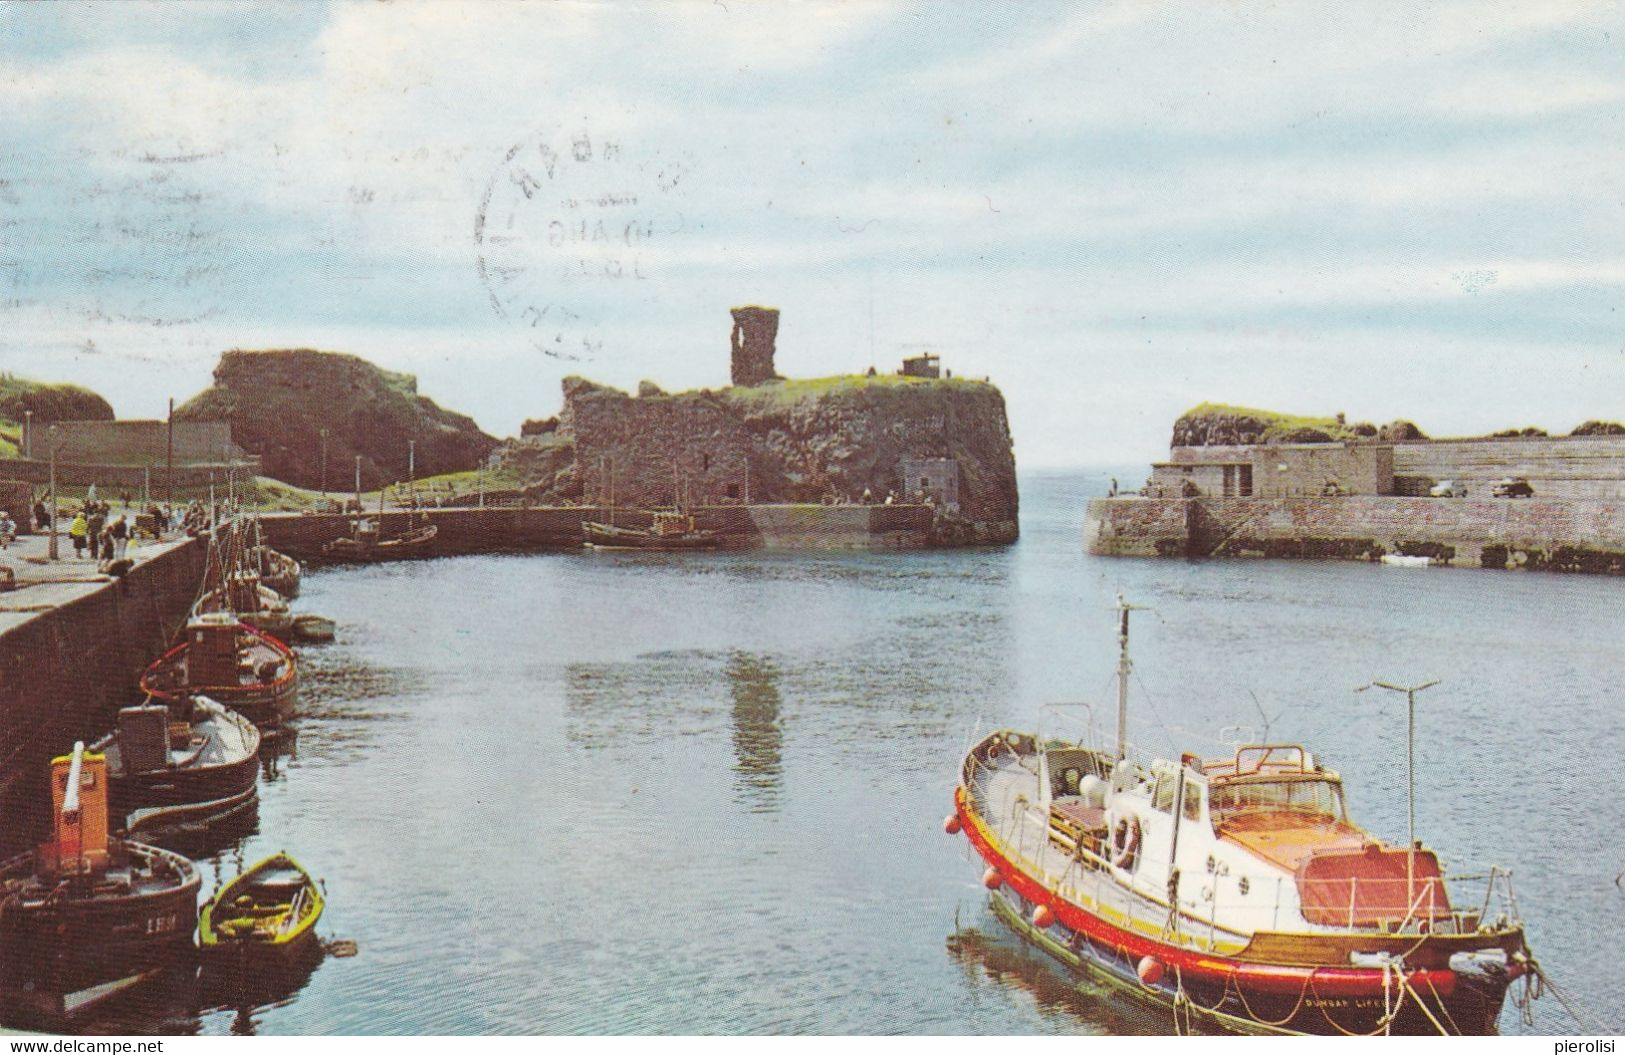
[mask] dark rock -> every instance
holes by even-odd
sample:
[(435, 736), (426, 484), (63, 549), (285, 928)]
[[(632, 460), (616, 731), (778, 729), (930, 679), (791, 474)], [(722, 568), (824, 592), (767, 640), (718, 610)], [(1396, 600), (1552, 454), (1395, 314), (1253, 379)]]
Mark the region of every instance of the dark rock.
[(29, 411), (33, 411), (33, 421), (37, 425), (59, 421), (114, 420), (113, 408), (101, 396), (87, 389), (71, 384), (37, 382), (0, 373), (0, 417), (18, 423), (24, 422)]
[(176, 410), (176, 420), (224, 420), (231, 424), (234, 442), (261, 457), (266, 475), (311, 489), (322, 485), (322, 430), (326, 428), (327, 487), (341, 490), (353, 484), (355, 456), (360, 455), (362, 484), (367, 490), (408, 478), (409, 446), (415, 440), (415, 470), (418, 477), (474, 469), (498, 444), (466, 416), (442, 409), (418, 392), (414, 376), (384, 370), (356, 356), (303, 349), (254, 351), (234, 350), (224, 353), (214, 372), (215, 385)]
[[(660, 399), (635, 399), (626, 393), (588, 383), (567, 381), (555, 451), (524, 454), (509, 443), (500, 456), (545, 460), (545, 465), (525, 466), (524, 477), (538, 482), (525, 492), (537, 503), (561, 501), (648, 507), (681, 504), (857, 501), (867, 491), (877, 503), (890, 493), (907, 494), (900, 470), (905, 459), (949, 458), (957, 464), (960, 505), (958, 518), (939, 517), (939, 535), (954, 541), (1012, 541), (1017, 535), (1018, 498), (1013, 454), (1003, 397), (993, 385), (959, 380), (909, 381), (855, 377), (674, 394)], [(543, 471), (555, 474), (552, 486), (540, 486)]]
[(1425, 440), (1426, 436), (1417, 426), (1410, 422), (1402, 419), (1397, 419), (1378, 430), (1378, 439), (1383, 442), (1403, 442)]
[(655, 382), (646, 379), (639, 382), (637, 394), (639, 398), (653, 398), (666, 395), (665, 391)]
[(1301, 427), (1286, 432), (1280, 435), (1277, 442), (1284, 443), (1328, 443), (1333, 441), (1333, 437), (1324, 431), (1309, 427)]
[(557, 415), (544, 419), (528, 419), (521, 423), (520, 437), (541, 436), (553, 433), (559, 427), (559, 419)]
[(1575, 428), (1569, 435), (1574, 436), (1625, 435), (1625, 426), (1619, 423), (1596, 420), (1590, 420)]

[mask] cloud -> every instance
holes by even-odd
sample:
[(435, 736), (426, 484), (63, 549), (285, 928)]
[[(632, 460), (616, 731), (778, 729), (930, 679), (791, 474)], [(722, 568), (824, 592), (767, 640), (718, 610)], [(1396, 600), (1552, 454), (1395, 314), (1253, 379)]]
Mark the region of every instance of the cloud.
[[(102, 6), (36, 5), (0, 25), (0, 256), (0, 365), (94, 382), (146, 413), (175, 387), (198, 389), (223, 347), (305, 344), (359, 352), (424, 375), (424, 390), (502, 432), (556, 405), (556, 377), (577, 368), (622, 385), (653, 375), (672, 388), (725, 380), (726, 306), (757, 298), (785, 308), (780, 365), (797, 374), (863, 368), (924, 344), (1006, 384), (1025, 463), (1079, 458), (1078, 392), (1106, 434), (1151, 450), (1166, 441), (1166, 406), (1210, 397), (1311, 409), (1331, 391), (1378, 405), (1397, 370), (1441, 377), (1489, 347), (1521, 378), (1500, 400), (1556, 403), (1577, 391), (1541, 369), (1559, 344), (1605, 372), (1622, 280), (1618, 106), (1622, 84), (1605, 43), (1619, 11), (1581, 5), (1038, 5), (754, 4), (345, 4), (268, 16), (256, 5), (207, 5), (191, 23), (158, 6), (126, 33)], [(603, 242), (558, 234), (580, 220), (612, 219)], [(1476, 379), (1473, 398), (1494, 406), (1494, 380)], [(652, 232), (633, 248), (623, 235), (634, 220)], [(1344, 356), (1365, 365), (1336, 380)]]

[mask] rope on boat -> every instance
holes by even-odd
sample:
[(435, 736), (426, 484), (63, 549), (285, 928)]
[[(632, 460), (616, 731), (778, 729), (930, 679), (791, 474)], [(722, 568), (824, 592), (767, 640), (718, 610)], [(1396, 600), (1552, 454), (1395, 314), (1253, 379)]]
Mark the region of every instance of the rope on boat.
[(1578, 1025), (1590, 1032), (1605, 1034), (1613, 1034), (1619, 1032), (1607, 1026), (1594, 1017), (1577, 1012), (1559, 986), (1549, 977), (1536, 959), (1531, 956), (1526, 959), (1527, 970), (1526, 979), (1533, 978), (1539, 982), (1526, 982), (1525, 998), (1520, 1002), (1515, 999), (1526, 1025), (1533, 1025), (1532, 1003), (1543, 995), (1543, 989), (1549, 989), (1562, 1007)]
[[(1408, 977), (1401, 976), (1405, 991), (1411, 994), (1418, 1006), (1441, 1035), (1449, 1036), (1450, 1034), (1434, 1015), (1420, 995), (1416, 991)], [(1443, 1005), (1441, 1000), (1440, 1006), (1442, 1010)]]
[(1446, 1003), (1434, 984), (1430, 975), (1424, 977), (1444, 1018), (1454, 1032), (1452, 1035), (1459, 1036), (1465, 1035), (1450, 1013)]

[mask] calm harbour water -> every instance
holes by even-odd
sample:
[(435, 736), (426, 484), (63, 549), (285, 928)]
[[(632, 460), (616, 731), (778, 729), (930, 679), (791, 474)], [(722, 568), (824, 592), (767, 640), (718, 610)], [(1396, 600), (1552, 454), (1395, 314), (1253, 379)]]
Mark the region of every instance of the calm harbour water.
[[(1135, 625), (1137, 739), (1152, 750), (1211, 749), (1221, 727), (1272, 720), (1272, 737), (1303, 740), (1346, 776), (1354, 819), (1395, 842), (1405, 837), (1404, 697), (1351, 691), (1368, 680), (1445, 680), (1419, 700), (1417, 829), (1453, 870), (1498, 863), (1513, 869), (1535, 953), (1578, 1004), (1608, 1017), (1625, 1004), (1625, 969), (1612, 951), (1625, 919), (1625, 898), (1612, 880), (1625, 865), (1625, 733), (1615, 711), (1623, 658), (1617, 579), (1341, 564), (1090, 559), (1079, 545), (1085, 497), (1104, 492), (1105, 475), (1059, 474), (1023, 478), (1023, 540), (1009, 549), (907, 554), (573, 554), (469, 558), (309, 573), (297, 608), (337, 619), (340, 643), (306, 650), (298, 750), (261, 789), (258, 833), (203, 864), (211, 879), (285, 847), (327, 881), (323, 936), (355, 940), (358, 956), (327, 960), (297, 994), (272, 1006), (203, 1012), (155, 997), (104, 1015), (91, 1029), (220, 1033), (1168, 1033), (1172, 1022), (1100, 995), (1075, 992), (1057, 969), (1009, 937), (992, 918), (964, 840), (942, 834), (960, 753), (977, 725), (1033, 728), (1042, 703), (1086, 699), (1111, 714), (1114, 594), (1151, 607)], [(1577, 1032), (1549, 995), (1529, 1031), (1508, 1006), (1503, 1032)]]

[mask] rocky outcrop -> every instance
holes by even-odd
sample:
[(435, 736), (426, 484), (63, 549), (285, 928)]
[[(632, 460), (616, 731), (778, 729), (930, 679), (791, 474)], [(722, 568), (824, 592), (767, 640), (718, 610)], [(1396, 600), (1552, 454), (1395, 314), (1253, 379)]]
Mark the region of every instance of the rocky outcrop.
[(1341, 412), (1332, 417), (1314, 418), (1271, 411), (1203, 403), (1182, 415), (1175, 421), (1171, 446), (1178, 447), (1374, 441), (1388, 443), (1427, 439), (1421, 430), (1408, 421), (1398, 420), (1380, 428), (1368, 422), (1348, 423)]
[(1410, 422), (1402, 419), (1398, 419), (1379, 429), (1377, 436), (1380, 442), (1391, 443), (1420, 441), (1428, 438), (1417, 426)]
[(264, 474), (304, 487), (321, 487), (324, 429), (328, 487), (338, 491), (353, 486), (356, 456), (360, 455), (362, 484), (367, 490), (408, 478), (409, 449), (415, 440), (415, 470), (417, 477), (474, 469), (498, 444), (469, 418), (442, 408), (417, 392), (416, 379), (410, 375), (386, 371), (356, 356), (302, 349), (225, 352), (214, 372), (214, 385), (176, 410), (177, 420), (222, 420), (230, 423), (234, 442), (262, 458)]
[(1625, 435), (1625, 425), (1614, 422), (1606, 422), (1598, 420), (1589, 420), (1574, 429), (1569, 435), (1578, 437), (1608, 435)]
[(19, 423), (23, 422), (31, 410), (36, 424), (59, 421), (114, 420), (114, 412), (106, 400), (94, 392), (76, 385), (38, 382), (20, 378), (7, 374), (0, 374), (0, 418)]
[[(1018, 496), (1013, 453), (1003, 396), (992, 384), (967, 380), (853, 376), (636, 397), (577, 377), (566, 378), (560, 423), (547, 455), (538, 448), (528, 456), (543, 461), (553, 481), (526, 489), (533, 502), (567, 501), (649, 507), (673, 504), (831, 502), (918, 498), (918, 481), (902, 478), (904, 464), (926, 460), (951, 476), (951, 495), (934, 493), (941, 539), (962, 543), (1012, 541), (1017, 535)], [(570, 466), (562, 466), (567, 443)]]

